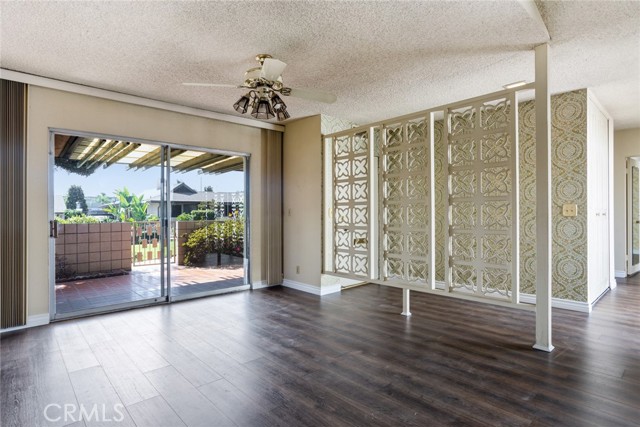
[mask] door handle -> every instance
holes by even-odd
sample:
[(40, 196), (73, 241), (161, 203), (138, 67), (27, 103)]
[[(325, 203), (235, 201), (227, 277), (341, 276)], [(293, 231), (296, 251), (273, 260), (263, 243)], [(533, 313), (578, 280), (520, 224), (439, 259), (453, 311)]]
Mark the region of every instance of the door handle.
[(50, 220), (50, 237), (55, 238), (59, 237), (58, 236), (58, 221), (56, 220)]

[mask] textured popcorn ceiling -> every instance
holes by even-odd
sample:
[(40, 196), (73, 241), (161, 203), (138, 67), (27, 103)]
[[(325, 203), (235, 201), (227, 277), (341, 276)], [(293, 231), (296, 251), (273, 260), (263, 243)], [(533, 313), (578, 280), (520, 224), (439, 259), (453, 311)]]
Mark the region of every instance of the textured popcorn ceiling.
[[(320, 2), (302, 1), (292, 2), (0, 2), (0, 67), (8, 69), (234, 115), (232, 105), (242, 93), (240, 89), (183, 87), (180, 82), (240, 83), (245, 69), (254, 66), (256, 53), (269, 53), (289, 64), (282, 77), (288, 86), (324, 90), (337, 94), (338, 102), (330, 105), (290, 98), (285, 99), (293, 118), (322, 113), (361, 124), (412, 112), (501, 89), (504, 84), (520, 80), (534, 80), (532, 47), (546, 40), (544, 32), (517, 1), (481, 2)], [(616, 128), (640, 126), (640, 2), (539, 2), (540, 8), (552, 39), (552, 93), (590, 87), (616, 121)]]

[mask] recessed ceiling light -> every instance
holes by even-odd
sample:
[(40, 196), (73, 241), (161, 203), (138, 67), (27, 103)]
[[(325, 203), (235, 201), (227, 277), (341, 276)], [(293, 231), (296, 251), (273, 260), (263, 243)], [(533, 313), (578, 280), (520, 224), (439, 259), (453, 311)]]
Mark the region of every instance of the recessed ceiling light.
[(511, 83), (503, 86), (504, 89), (510, 89), (522, 86), (528, 83), (525, 81), (519, 81), (517, 82)]

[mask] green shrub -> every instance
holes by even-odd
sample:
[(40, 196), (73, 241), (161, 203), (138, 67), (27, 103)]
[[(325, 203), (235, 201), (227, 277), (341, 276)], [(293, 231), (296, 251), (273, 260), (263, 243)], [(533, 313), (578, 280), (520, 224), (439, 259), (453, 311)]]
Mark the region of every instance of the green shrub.
[(216, 214), (214, 210), (210, 210), (206, 209), (206, 210), (197, 209), (190, 212), (191, 217), (192, 216), (193, 220), (215, 220), (216, 218)]
[(176, 217), (176, 220), (179, 221), (192, 221), (194, 220), (193, 216), (189, 213), (182, 213)]
[(86, 215), (80, 210), (72, 209), (66, 209), (63, 214), (64, 218), (68, 219), (74, 217), (78, 216), (82, 216)]
[(220, 254), (224, 253), (230, 255), (242, 257), (244, 250), (244, 218), (237, 218), (221, 221), (217, 221), (206, 226), (197, 229), (190, 233), (187, 240), (183, 245), (185, 249), (184, 264), (190, 266), (195, 266), (203, 264), (208, 253), (218, 253), (218, 265), (220, 262)]
[(92, 216), (88, 216), (81, 214), (63, 219), (61, 218), (57, 220), (59, 224), (85, 224), (98, 223), (102, 222), (99, 219)]

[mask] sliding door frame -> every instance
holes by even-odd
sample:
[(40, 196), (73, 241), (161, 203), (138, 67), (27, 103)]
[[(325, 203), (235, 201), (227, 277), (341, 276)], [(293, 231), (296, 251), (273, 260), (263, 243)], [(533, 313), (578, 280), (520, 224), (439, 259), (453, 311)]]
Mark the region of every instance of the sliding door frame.
[[(51, 321), (60, 320), (147, 306), (155, 305), (237, 291), (250, 289), (251, 278), (250, 273), (250, 231), (249, 206), (250, 192), (249, 175), (250, 153), (238, 152), (201, 147), (109, 134), (49, 127), (48, 188), (48, 216), (50, 220), (55, 219), (54, 204), (55, 134), (64, 134), (87, 138), (93, 138), (122, 140), (161, 147), (161, 207), (160, 223), (164, 242), (161, 246), (161, 256), (160, 273), (161, 289), (160, 296), (129, 302), (82, 310), (61, 314), (56, 314), (55, 271), (55, 239), (49, 236), (49, 316)], [(177, 296), (172, 296), (171, 277), (171, 251), (166, 249), (170, 238), (171, 216), (171, 176), (170, 150), (174, 148), (230, 156), (243, 157), (244, 177), (245, 234), (244, 249), (244, 285), (236, 287)]]

